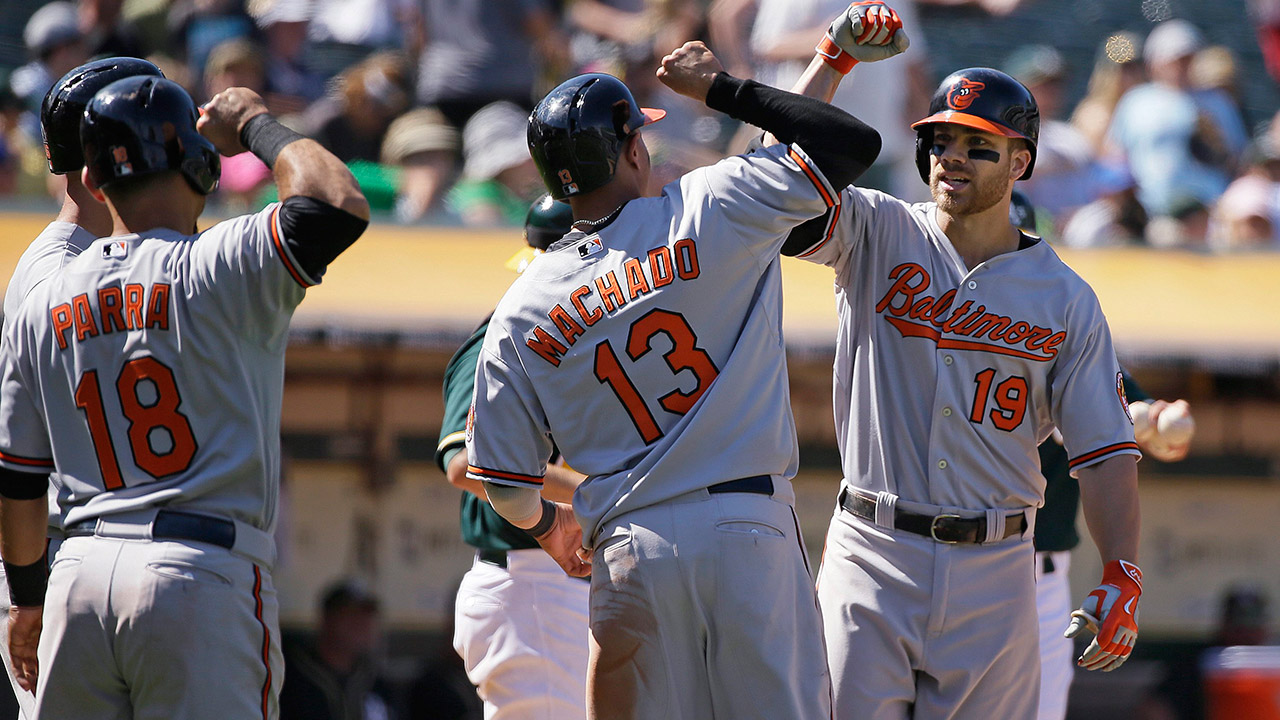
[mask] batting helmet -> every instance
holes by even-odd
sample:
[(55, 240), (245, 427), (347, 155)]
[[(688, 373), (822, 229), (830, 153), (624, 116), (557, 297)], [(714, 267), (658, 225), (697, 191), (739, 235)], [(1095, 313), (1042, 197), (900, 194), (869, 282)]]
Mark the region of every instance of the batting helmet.
[(1010, 138), (1019, 138), (1028, 141), (1032, 159), (1020, 179), (1025, 180), (1031, 177), (1035, 162), (1040, 122), (1038, 107), (1034, 97), (1026, 87), (1005, 73), (989, 68), (968, 68), (953, 73), (941, 83), (932, 98), (929, 109), (929, 116), (912, 124), (912, 128), (917, 130), (917, 164), (922, 179), (927, 183), (929, 179), (929, 156), (933, 140), (932, 125), (939, 123), (958, 124)]
[(543, 195), (530, 206), (524, 223), (524, 239), (527, 245), (508, 260), (505, 266), (521, 273), (535, 257), (570, 231), (574, 220), (571, 207), (565, 202), (556, 200), (549, 195)]
[(641, 127), (661, 119), (666, 111), (640, 107), (624, 83), (609, 74), (591, 73), (575, 77), (558, 86), (539, 102), (529, 118), (527, 138), (531, 155), (552, 197), (561, 200), (602, 187), (612, 179), (624, 142)]
[(41, 108), (41, 129), (50, 172), (56, 175), (77, 172), (85, 165), (79, 135), (81, 118), (88, 103), (99, 90), (117, 80), (134, 76), (164, 77), (159, 68), (146, 60), (124, 57), (114, 57), (88, 62), (68, 72), (45, 95)]
[(117, 80), (99, 91), (87, 105), (80, 127), (80, 135), (89, 176), (96, 186), (107, 187), (119, 180), (170, 170), (179, 171), (196, 192), (206, 196), (216, 189), (220, 175), (220, 156), (213, 144), (196, 131), (197, 111), (194, 102), (182, 87), (167, 79), (143, 76)]

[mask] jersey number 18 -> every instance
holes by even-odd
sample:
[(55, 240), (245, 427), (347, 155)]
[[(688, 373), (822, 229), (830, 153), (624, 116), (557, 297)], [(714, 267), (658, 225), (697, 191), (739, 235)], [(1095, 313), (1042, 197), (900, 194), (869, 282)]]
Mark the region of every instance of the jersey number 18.
[[(121, 411), (128, 421), (127, 436), (135, 465), (157, 479), (184, 471), (188, 468), (198, 446), (187, 417), (179, 411), (181, 397), (172, 370), (154, 357), (142, 356), (125, 362), (115, 384)], [(76, 404), (85, 414), (106, 490), (113, 490), (124, 486), (117, 456), (112, 442), (97, 371), (88, 369), (82, 375), (75, 392)], [(171, 448), (164, 452), (157, 452), (152, 445), (152, 432), (163, 429), (169, 436)], [(152, 392), (143, 393), (148, 384)]]

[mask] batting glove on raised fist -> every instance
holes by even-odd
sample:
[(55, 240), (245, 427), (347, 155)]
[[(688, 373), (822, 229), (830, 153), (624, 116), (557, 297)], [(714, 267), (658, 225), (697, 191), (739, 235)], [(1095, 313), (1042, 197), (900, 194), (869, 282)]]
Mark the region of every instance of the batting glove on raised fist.
[(852, 4), (833, 21), (824, 37), (815, 50), (830, 65), (842, 73), (848, 73), (857, 62), (872, 62), (886, 59), (905, 51), (909, 45), (909, 41), (896, 12), (879, 0), (864, 0)]
[(1087, 628), (1095, 637), (1081, 657), (1077, 661), (1077, 665), (1088, 670), (1111, 671), (1121, 666), (1132, 652), (1138, 633), (1137, 619), (1138, 603), (1142, 590), (1142, 573), (1136, 565), (1123, 560), (1114, 560), (1105, 566), (1101, 585), (1090, 592), (1080, 608), (1072, 612), (1070, 623), (1064, 634), (1066, 638), (1074, 638)]

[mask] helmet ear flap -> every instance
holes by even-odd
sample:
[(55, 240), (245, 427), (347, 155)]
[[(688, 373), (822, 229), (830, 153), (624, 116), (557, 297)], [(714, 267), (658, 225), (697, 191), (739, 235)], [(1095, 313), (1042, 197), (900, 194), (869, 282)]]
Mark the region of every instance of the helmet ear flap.
[(924, 125), (917, 130), (916, 147), (916, 162), (918, 171), (923, 182), (929, 184), (930, 166), (930, 154), (933, 143), (933, 130), (932, 125)]

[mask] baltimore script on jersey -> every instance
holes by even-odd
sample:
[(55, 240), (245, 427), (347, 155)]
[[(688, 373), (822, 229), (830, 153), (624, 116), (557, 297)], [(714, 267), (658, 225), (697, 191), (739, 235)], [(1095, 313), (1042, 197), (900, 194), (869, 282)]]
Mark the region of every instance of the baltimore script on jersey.
[[(534, 326), (532, 337), (526, 339), (526, 344), (551, 365), (558, 367), (568, 345), (572, 346), (587, 329), (602, 318), (606, 312), (611, 314), (629, 302), (677, 280), (692, 280), (701, 275), (695, 242), (691, 237), (676, 241), (671, 247), (661, 245), (647, 252), (647, 263), (633, 257), (624, 263), (626, 290), (625, 297), (620, 279), (615, 271), (611, 270), (572, 291), (566, 303), (572, 306), (581, 323), (576, 320), (563, 303), (558, 303), (546, 314), (563, 338), (562, 342), (541, 326)], [(593, 285), (598, 296), (598, 301), (590, 301)]]

